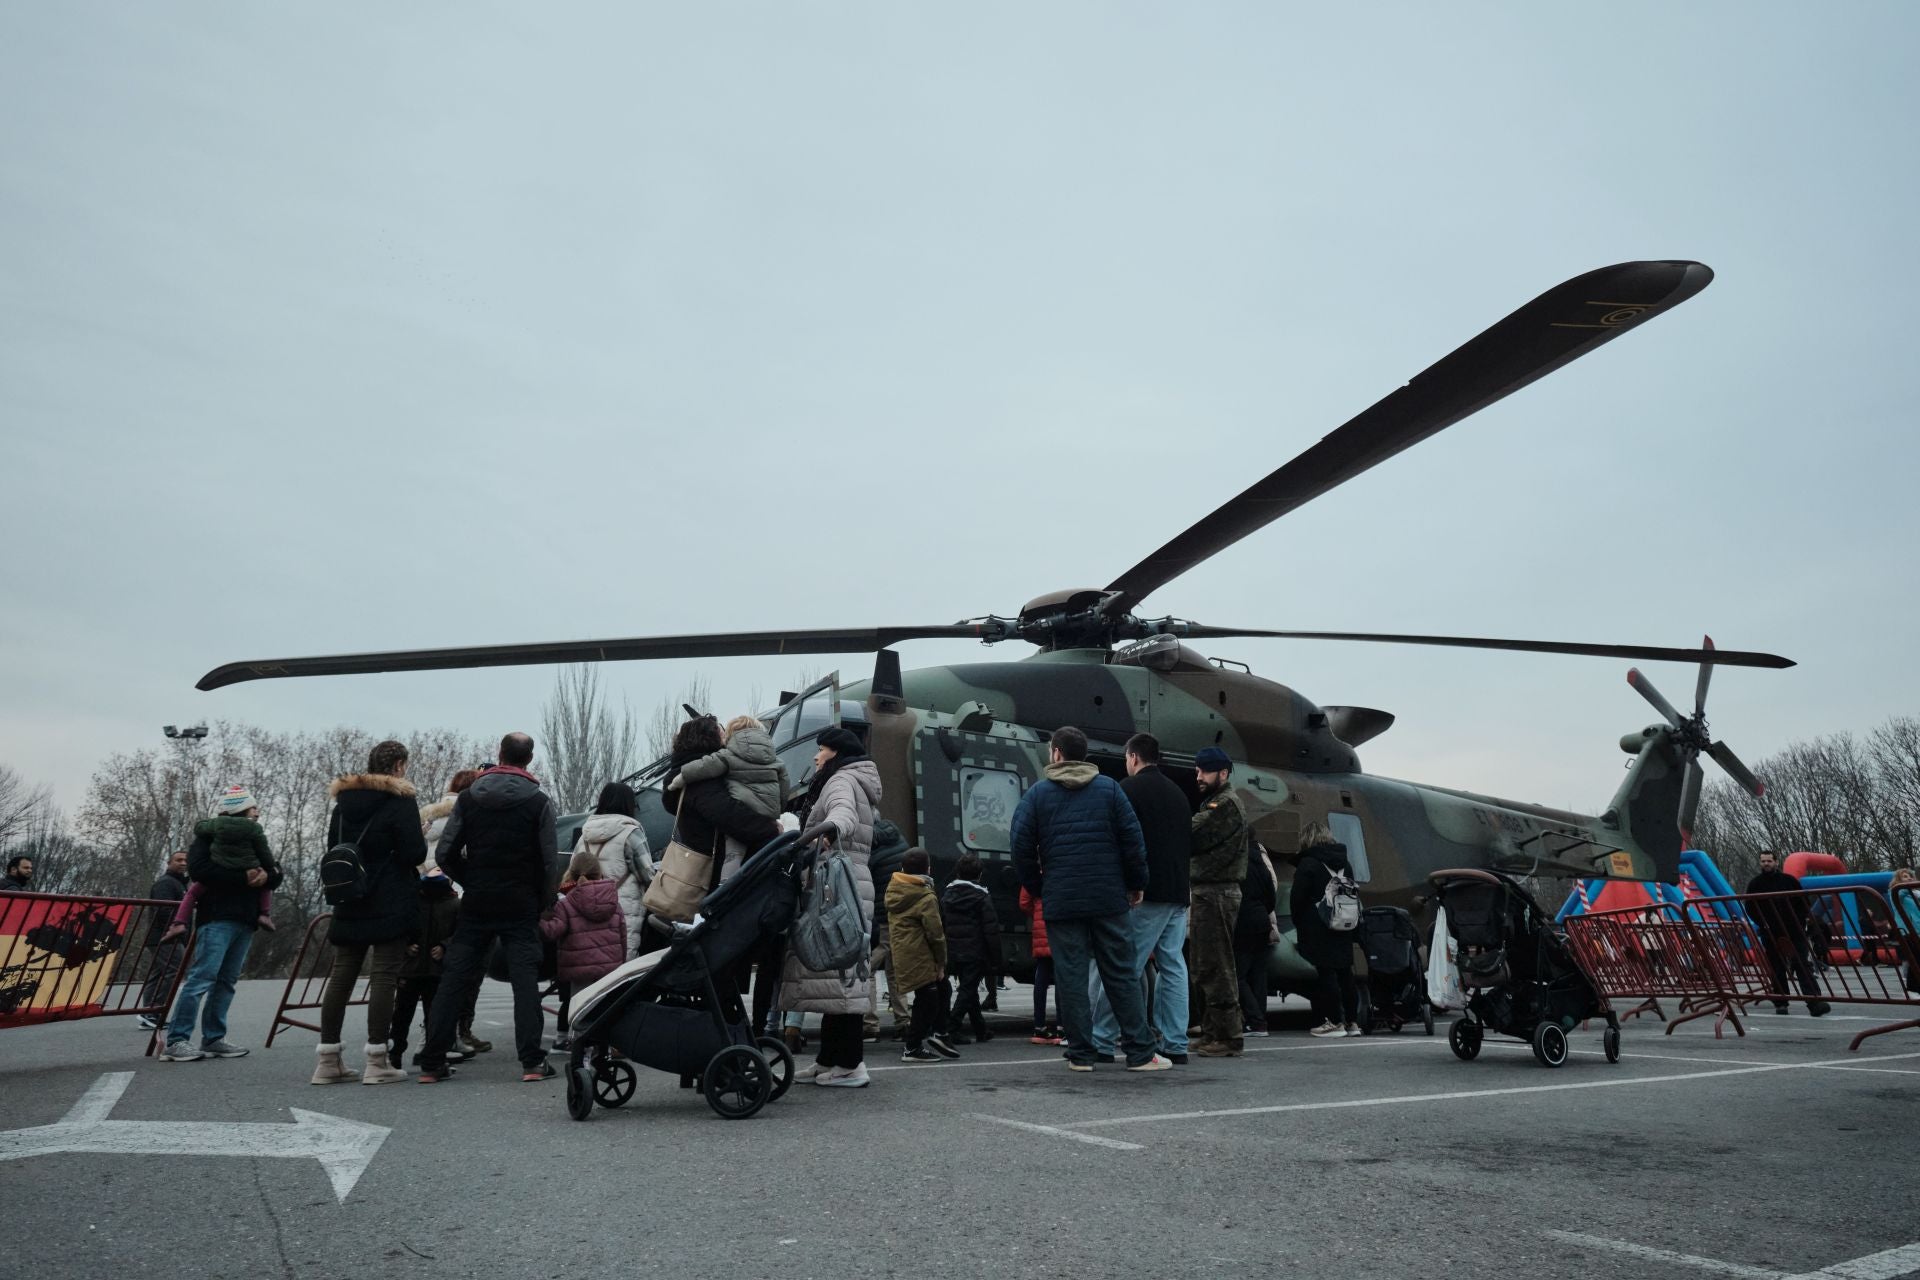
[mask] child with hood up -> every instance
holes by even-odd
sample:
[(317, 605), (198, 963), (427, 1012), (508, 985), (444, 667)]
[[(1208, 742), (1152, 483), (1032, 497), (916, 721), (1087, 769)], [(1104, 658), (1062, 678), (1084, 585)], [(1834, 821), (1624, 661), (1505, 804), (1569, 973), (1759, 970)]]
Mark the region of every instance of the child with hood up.
[[(685, 763), (669, 787), (678, 791), (688, 784), (724, 777), (729, 796), (769, 819), (779, 820), (790, 786), (788, 773), (764, 724), (753, 716), (737, 716), (725, 726), (725, 744), (720, 750)], [(731, 879), (750, 850), (738, 841), (728, 836), (720, 880)]]
[(606, 878), (598, 856), (584, 851), (574, 853), (559, 886), (561, 897), (542, 915), (539, 926), (543, 939), (557, 943), (557, 982), (560, 998), (555, 1050), (570, 1048), (568, 1011), (572, 994), (606, 976), (625, 961), (626, 929), (615, 882)]
[[(244, 786), (234, 785), (225, 789), (217, 800), (213, 817), (200, 820), (195, 827), (195, 835), (209, 837), (212, 862), (223, 868), (240, 872), (273, 866), (270, 848), (262, 826), (257, 820), (260, 814), (259, 806)], [(193, 881), (189, 886), (161, 940), (166, 943), (184, 934), (193, 916), (196, 903), (205, 891), (204, 885)], [(271, 890), (261, 889), (259, 897), (258, 927), (273, 931)]]
[(960, 1058), (960, 1053), (947, 1041), (949, 989), (946, 980), (947, 946), (939, 902), (930, 873), (930, 857), (925, 849), (914, 847), (904, 854), (900, 870), (891, 877), (885, 896), (895, 976), (903, 989), (913, 991), (912, 1008), (903, 1062), (917, 1063)]

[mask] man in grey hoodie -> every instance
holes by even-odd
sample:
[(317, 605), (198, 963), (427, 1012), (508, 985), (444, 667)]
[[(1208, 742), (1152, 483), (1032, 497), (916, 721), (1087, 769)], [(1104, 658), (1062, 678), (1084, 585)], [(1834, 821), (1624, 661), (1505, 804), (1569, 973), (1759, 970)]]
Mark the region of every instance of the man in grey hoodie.
[(557, 865), (556, 811), (527, 768), (534, 754), (533, 738), (523, 733), (510, 733), (501, 740), (498, 763), (459, 795), (435, 850), (436, 862), (464, 890), (457, 929), (447, 945), (440, 997), (434, 1001), (427, 1037), (420, 1055), (420, 1083), (436, 1083), (447, 1078), (446, 1053), (453, 1042), (461, 1009), (482, 980), (487, 955), (497, 940), (505, 953), (514, 999), (516, 1047), (526, 1083), (554, 1076), (541, 1045), (544, 1017), (539, 1001), (538, 972), (542, 951), (538, 924), (541, 913), (554, 902)]

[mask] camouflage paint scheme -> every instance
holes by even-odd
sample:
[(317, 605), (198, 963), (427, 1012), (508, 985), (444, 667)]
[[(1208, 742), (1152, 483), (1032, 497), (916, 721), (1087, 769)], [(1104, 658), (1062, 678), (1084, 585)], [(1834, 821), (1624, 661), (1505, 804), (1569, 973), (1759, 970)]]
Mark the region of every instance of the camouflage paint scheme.
[[(1364, 858), (1366, 901), (1416, 910), (1430, 872), (1451, 866), (1487, 867), (1523, 873), (1654, 879), (1677, 875), (1680, 763), (1662, 728), (1629, 737), (1636, 758), (1611, 806), (1599, 817), (1368, 775), (1336, 724), (1364, 739), (1384, 730), (1392, 717), (1358, 708), (1323, 709), (1284, 685), (1209, 660), (1170, 636), (1120, 649), (1067, 648), (1042, 651), (1023, 660), (933, 667), (904, 672), (901, 697), (875, 696), (870, 680), (840, 686), (832, 719), (865, 732), (883, 780), (883, 815), (899, 826), (907, 844), (926, 847), (943, 882), (963, 851), (980, 855), (1002, 926), (1005, 971), (1023, 976), (1031, 969), (1008, 838), (1012, 807), (1048, 762), (1048, 735), (1070, 724), (1088, 733), (1093, 761), (1115, 776), (1124, 775), (1123, 745), (1134, 732), (1152, 732), (1161, 742), (1165, 770), (1192, 795), (1193, 754), (1203, 746), (1218, 745), (1235, 761), (1233, 780), (1257, 835), (1286, 876), (1304, 828), (1315, 822), (1348, 828), (1339, 834)], [(798, 714), (800, 702), (834, 692), (833, 677), (768, 717), (798, 786), (804, 781), (813, 737), (829, 717)], [(1269, 969), (1276, 990), (1310, 990), (1314, 973), (1296, 954), (1283, 912), (1283, 938)], [(658, 803), (656, 767), (637, 776), (650, 838), (662, 848), (671, 825)]]

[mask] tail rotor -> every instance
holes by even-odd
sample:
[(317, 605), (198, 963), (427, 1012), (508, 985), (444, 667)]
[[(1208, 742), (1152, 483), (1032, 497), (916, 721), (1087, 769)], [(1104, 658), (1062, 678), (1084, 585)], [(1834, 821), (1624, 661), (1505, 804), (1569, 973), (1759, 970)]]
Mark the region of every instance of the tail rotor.
[[(1690, 842), (1703, 784), (1703, 772), (1698, 758), (1705, 753), (1742, 788), (1757, 798), (1765, 794), (1765, 786), (1724, 743), (1712, 739), (1705, 715), (1705, 705), (1714, 663), (1702, 662), (1696, 684), (1695, 705), (1691, 716), (1683, 716), (1636, 667), (1628, 672), (1628, 683), (1668, 720), (1670, 740), (1686, 762), (1677, 824), (1684, 838)], [(1711, 637), (1705, 637), (1701, 648), (1711, 651), (1714, 647)]]

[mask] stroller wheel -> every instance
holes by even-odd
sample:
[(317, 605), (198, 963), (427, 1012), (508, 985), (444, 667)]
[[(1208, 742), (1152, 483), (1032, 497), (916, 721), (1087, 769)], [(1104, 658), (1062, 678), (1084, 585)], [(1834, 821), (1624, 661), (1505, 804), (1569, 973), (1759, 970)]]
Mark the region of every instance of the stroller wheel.
[(787, 1092), (793, 1081), (795, 1073), (795, 1061), (782, 1040), (768, 1036), (759, 1038), (756, 1042), (773, 1073), (773, 1089), (768, 1101), (777, 1101)]
[(594, 1100), (608, 1109), (620, 1107), (630, 1100), (637, 1088), (637, 1073), (633, 1065), (625, 1061), (608, 1059), (600, 1063), (594, 1071), (592, 1093)]
[(1557, 1022), (1542, 1022), (1535, 1026), (1532, 1038), (1532, 1045), (1536, 1058), (1544, 1067), (1555, 1068), (1564, 1065), (1568, 1056), (1568, 1045), (1564, 1029)]
[(591, 1068), (584, 1066), (574, 1066), (567, 1071), (566, 1105), (569, 1114), (575, 1121), (585, 1121), (592, 1115), (594, 1103), (594, 1076)]
[(1603, 1032), (1603, 1048), (1606, 1060), (1610, 1063), (1617, 1063), (1620, 1058), (1621, 1038), (1619, 1028), (1611, 1025)]
[(773, 1090), (773, 1072), (758, 1049), (744, 1045), (728, 1045), (712, 1058), (703, 1072), (701, 1089), (712, 1109), (723, 1118), (733, 1120), (748, 1118), (755, 1114), (770, 1100)]
[(1464, 1061), (1473, 1061), (1481, 1050), (1482, 1032), (1478, 1025), (1463, 1018), (1453, 1022), (1449, 1028), (1448, 1037), (1449, 1046), (1456, 1057)]

